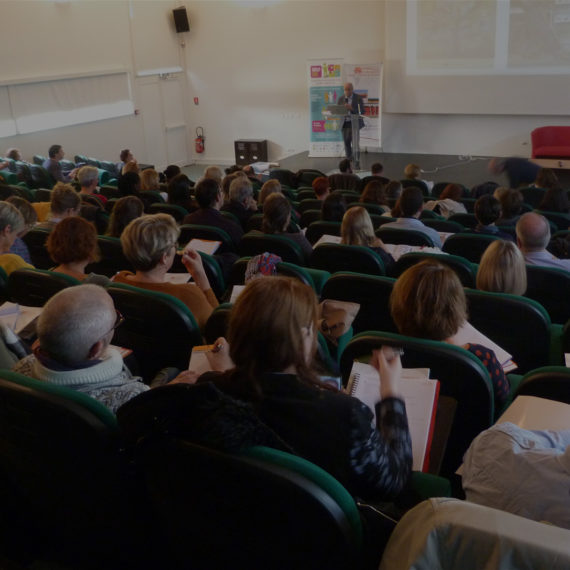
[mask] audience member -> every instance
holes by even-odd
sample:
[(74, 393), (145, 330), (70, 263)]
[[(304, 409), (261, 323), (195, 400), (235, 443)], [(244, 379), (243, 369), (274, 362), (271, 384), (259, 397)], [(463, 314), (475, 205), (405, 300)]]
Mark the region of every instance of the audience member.
[(144, 170), (140, 173), (141, 185), (141, 191), (160, 191), (159, 173), (153, 169), (149, 168)]
[(270, 194), (275, 193), (282, 193), (282, 189), (281, 185), (279, 181), (275, 179), (270, 179), (265, 182), (262, 187), (259, 194), (259, 205), (263, 205), (263, 203)]
[(28, 201), (18, 196), (11, 196), (5, 200), (18, 209), (24, 220), (24, 229), (20, 231), (9, 251), (9, 253), (19, 255), (27, 263), (32, 264), (31, 257), (27, 246), (22, 238), (29, 230), (33, 228), (37, 221), (37, 213)]
[(525, 260), (521, 252), (512, 241), (496, 240), (489, 245), (481, 258), (477, 273), (476, 284), (478, 289), (485, 291), (518, 295), (524, 295), (527, 287), (527, 278)]
[(500, 202), (501, 202), (502, 197), (509, 191), (509, 188), (505, 187), (497, 186), (493, 192), (492, 193), (493, 197)]
[(557, 188), (549, 188), (546, 192), (538, 207), (539, 210), (550, 212), (557, 212), (567, 214), (570, 212), (570, 202), (567, 191), (559, 187)]
[(387, 252), (384, 247), (384, 243), (375, 235), (373, 225), (369, 214), (363, 207), (357, 206), (353, 206), (347, 210), (343, 217), (341, 229), (341, 244), (364, 246), (369, 248), (380, 256), (383, 262), (385, 269), (387, 270), (395, 263), (392, 255)]
[(522, 207), (524, 199), (520, 191), (515, 189), (510, 189), (501, 195), (500, 203), (501, 205), (501, 218), (495, 222), (498, 225), (509, 225), (513, 226), (516, 225), (522, 211)]
[(168, 184), (168, 203), (180, 206), (188, 212), (192, 212), (197, 209), (197, 205), (192, 196), (192, 192), (193, 186), (190, 179), (184, 174), (180, 174), (171, 179), (171, 180)]
[(126, 196), (139, 196), (141, 189), (141, 180), (140, 175), (136, 172), (125, 172), (119, 179), (117, 188), (121, 197)]
[(458, 213), (467, 213), (465, 206), (459, 201), (462, 197), (463, 193), (463, 188), (458, 184), (448, 184), (443, 190), (437, 200), (431, 200), (426, 203), (424, 207), (447, 219), (451, 216)]
[(221, 210), (230, 212), (238, 219), (245, 231), (249, 219), (257, 210), (257, 205), (253, 197), (253, 191), (251, 182), (243, 175), (236, 174), (236, 178), (231, 183), (229, 189), (229, 202), (222, 206)]
[(50, 212), (47, 220), (39, 223), (36, 227), (52, 230), (57, 223), (66, 217), (79, 215), (81, 207), (81, 201), (77, 193), (70, 184), (65, 184), (60, 182), (56, 184), (51, 192), (50, 208)]
[(133, 160), (128, 162), (123, 166), (119, 180), (124, 175), (129, 173), (133, 173), (140, 174), (140, 168), (137, 161)]
[(331, 190), (328, 177), (321, 176), (314, 179), (312, 183), (312, 187), (315, 193), (315, 196), (320, 200), (325, 200), (328, 195), (329, 197)]
[[(486, 194), (493, 194), (494, 192), (500, 185), (493, 181), (486, 181), (488, 182), (481, 183), (476, 185), (471, 188), (471, 197), (476, 199)], [(495, 196), (496, 198), (500, 200), (499, 196)]]
[(522, 215), (516, 225), (517, 244), (521, 250), (525, 259), (526, 264), (559, 268), (570, 271), (570, 259), (558, 259), (546, 250), (546, 248), (550, 240), (550, 226), (547, 219), (541, 215), (533, 212), (529, 212)]
[(107, 203), (107, 198), (97, 192), (99, 181), (99, 173), (98, 169), (92, 166), (83, 166), (78, 170), (77, 175), (78, 181), (81, 187), (80, 195), (89, 196), (96, 195), (98, 200), (102, 203), (103, 207)]
[(65, 154), (61, 145), (54, 144), (50, 147), (48, 153), (49, 158), (43, 163), (43, 167), (55, 182), (67, 182), (72, 181), (76, 173), (77, 169), (74, 169), (70, 171), (64, 172), (60, 163), (60, 161), (64, 158)]
[(5, 156), (9, 159), (16, 161), (22, 161), (22, 155), (20, 150), (16, 148), (11, 148), (9, 149), (8, 149)]
[(310, 243), (302, 232), (288, 233), (287, 230), (291, 221), (291, 205), (285, 196), (279, 193), (274, 193), (269, 196), (264, 203), (263, 212), (262, 231), (267, 234), (282, 235), (299, 245), (304, 254), (308, 258), (312, 252), (312, 247)]
[(401, 214), (395, 222), (390, 222), (382, 226), (386, 228), (407, 229), (411, 229), (422, 232), (432, 239), (435, 246), (441, 248), (442, 244), (439, 234), (435, 229), (425, 226), (419, 219), (424, 204), (422, 191), (416, 187), (408, 187), (403, 190), (398, 202)]
[(120, 153), (120, 162), (116, 163), (116, 167), (117, 175), (119, 176), (125, 173), (124, 168), (129, 163), (137, 163), (136, 159), (130, 149), (123, 149)]
[(173, 263), (180, 230), (173, 218), (166, 213), (139, 217), (130, 222), (121, 235), (121, 242), (124, 254), (135, 270), (135, 274), (128, 271), (121, 271), (112, 279), (117, 282), (124, 283), (151, 290), (170, 294), (181, 300), (191, 311), (200, 327), (203, 328), (212, 311), (218, 304), (203, 267), (200, 255), (188, 247), (182, 255), (182, 261), (195, 283), (172, 284), (166, 280), (166, 275)]
[(327, 196), (323, 202), (321, 208), (321, 221), (341, 222), (347, 209), (347, 203), (345, 198), (340, 191), (334, 191)]
[(405, 179), (410, 180), (417, 180), (423, 183), (427, 188), (429, 193), (433, 189), (434, 183), (433, 181), (429, 181), (423, 180), (420, 177), (423, 172), (419, 165), (411, 163), (404, 168), (404, 175)]
[[(400, 334), (420, 338), (442, 341), (452, 344), (457, 344), (455, 337), (467, 318), (467, 303), (463, 286), (453, 269), (432, 260), (425, 260), (407, 269), (396, 281), (390, 299), (391, 314)], [(465, 344), (464, 348), (479, 358), (489, 372), (493, 385), (496, 408), (498, 409), (506, 402), (510, 389), (510, 384), (492, 350), (477, 344)]]
[(540, 167), (524, 158), (512, 157), (501, 159), (493, 158), (489, 163), (489, 171), (494, 174), (498, 174), (505, 173), (508, 179), (510, 188), (515, 189), (532, 184), (536, 178)]
[(90, 284), (66, 288), (55, 295), (47, 302), (37, 321), (38, 346), (34, 352), (14, 365), (14, 371), (36, 379), (82, 392), (101, 402), (115, 412), (124, 403), (136, 395), (149, 389), (140, 378), (133, 377), (124, 364), (120, 352), (110, 345), (115, 329), (122, 321), (120, 316), (115, 310), (111, 297), (102, 287)]
[(239, 243), (243, 234), (241, 226), (226, 218), (219, 212), (223, 201), (221, 189), (219, 183), (213, 178), (204, 178), (200, 180), (195, 188), (195, 197), (200, 209), (184, 217), (183, 224), (195, 224), (216, 227), (224, 231), (228, 234), (235, 245)]
[(104, 286), (109, 285), (109, 278), (91, 273), (89, 275), (85, 274), (85, 268), (88, 264), (99, 260), (99, 252), (97, 244), (97, 233), (95, 228), (89, 221), (77, 216), (70, 216), (58, 223), (48, 237), (46, 244), (47, 251), (52, 259), (57, 265), (51, 270), (63, 273), (86, 283), (92, 283)]
[(473, 231), (477, 233), (492, 235), (498, 237), (503, 240), (514, 242), (514, 238), (509, 234), (500, 230), (495, 223), (501, 217), (501, 207), (499, 201), (489, 194), (486, 194), (477, 199), (474, 208), (474, 213), (478, 223)]
[(222, 181), (224, 174), (220, 167), (216, 166), (208, 166), (204, 171), (203, 178), (208, 179), (213, 179), (221, 186)]
[(329, 472), (354, 495), (370, 500), (388, 500), (400, 493), (409, 478), (412, 460), (411, 447), (404, 402), (399, 395), (401, 361), (389, 348), (374, 351), (371, 363), (378, 371), (382, 379), (374, 423), (369, 409), (357, 399), (331, 389), (320, 383), (312, 367), (317, 343), (317, 300), (311, 288), (294, 279), (279, 277), (264, 277), (250, 282), (237, 300), (231, 312), (228, 333), (229, 348), (225, 339), (217, 339), (222, 346), (220, 353), (227, 359), (227, 350), (235, 366), (223, 373), (208, 373), (199, 378), (198, 382), (211, 381), (222, 391), (239, 400), (251, 403), (260, 419), (276, 433), (284, 446)]
[(112, 210), (106, 235), (111, 237), (120, 238), (123, 231), (128, 224), (134, 219), (139, 217), (143, 214), (144, 206), (143, 202), (137, 196), (126, 196), (117, 200)]
[(164, 171), (163, 174), (165, 183), (168, 184), (173, 178), (181, 173), (181, 170), (179, 166), (175, 165), (168, 165)]
[(362, 203), (366, 203), (379, 205), (383, 207), (384, 213), (390, 210), (387, 195), (386, 197), (385, 184), (379, 179), (374, 180), (370, 180), (364, 188), (359, 201)]
[(223, 201), (224, 205), (229, 204), (230, 199), (229, 195), (229, 191), (231, 183), (238, 177), (243, 175), (242, 171), (235, 171), (230, 174), (228, 174), (223, 178), (222, 183), (222, 189)]
[(560, 189), (560, 184), (558, 178), (553, 170), (549, 168), (540, 168), (537, 174), (536, 178), (534, 182), (534, 186), (545, 189)]
[(0, 267), (9, 275), (13, 270), (24, 268), (34, 268), (31, 264), (27, 263), (18, 254), (10, 253), (10, 249), (14, 243), (20, 232), (24, 231), (25, 225), (24, 218), (17, 208), (11, 204), (0, 200)]

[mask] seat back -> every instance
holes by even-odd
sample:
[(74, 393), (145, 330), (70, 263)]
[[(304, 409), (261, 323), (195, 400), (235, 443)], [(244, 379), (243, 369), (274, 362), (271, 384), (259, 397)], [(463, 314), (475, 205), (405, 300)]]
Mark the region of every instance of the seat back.
[(459, 233), (448, 237), (443, 244), (442, 251), (451, 254), (463, 257), (474, 263), (479, 263), (482, 256), (489, 244), (498, 239), (496, 236), (483, 234)]
[(434, 247), (435, 245), (431, 237), (421, 231), (410, 229), (389, 228), (381, 226), (376, 230), (376, 234), (384, 243), (391, 244), (401, 244)]
[(218, 241), (222, 242), (217, 251), (219, 253), (231, 252), (233, 253), (237, 252), (235, 246), (228, 233), (220, 228), (213, 226), (194, 224), (183, 224), (180, 228), (179, 244), (184, 245), (193, 239), (198, 239)]
[(46, 188), (50, 189), (54, 186), (54, 181), (47, 171), (41, 165), (33, 164), (29, 164), (29, 168), (31, 177), (31, 182), (34, 188)]
[(557, 401), (570, 404), (570, 369), (563, 366), (547, 366), (538, 368), (527, 373), (523, 378), (518, 387), (514, 397), (521, 395), (533, 396)]
[(546, 189), (532, 186), (530, 187), (525, 187), (519, 189), (523, 197), (523, 201), (528, 204), (532, 206), (533, 208), (537, 208), (543, 199), (546, 194)]
[(381, 258), (378, 254), (367, 247), (325, 243), (320, 245), (313, 250), (310, 261), (310, 266), (319, 269), (334, 273), (338, 271), (350, 271), (375, 275), (385, 275), (385, 269), (384, 264)]
[(536, 213), (543, 216), (552, 223), (553, 223), (557, 226), (557, 230), (568, 230), (570, 227), (570, 215), (565, 213), (539, 210), (535, 210)]
[(48, 300), (58, 292), (65, 288), (80, 284), (80, 281), (65, 274), (43, 270), (35, 269), (19, 269), (9, 274), (7, 287), (9, 297), (15, 302), (25, 306), (43, 307)]
[(439, 219), (423, 219), (422, 222), (425, 226), (430, 227), (434, 229), (439, 232), (453, 233), (457, 233), (462, 231), (466, 228), (460, 224), (456, 222), (447, 220)]
[(316, 195), (313, 189), (311, 188), (306, 189), (304, 188), (299, 188), (298, 192), (297, 193), (297, 201), (301, 201), (305, 199), (316, 199)]
[(477, 219), (473, 213), (457, 213), (452, 215), (448, 218), (450, 222), (451, 221), (456, 222), (467, 228), (474, 228), (478, 223)]
[(157, 513), (157, 522), (172, 539), (171, 550), (175, 559), (174, 568), (346, 568), (359, 563), (362, 534), (360, 521), (354, 500), (338, 482), (317, 466), (299, 457), (263, 447), (250, 448), (238, 454), (211, 449), (197, 444), (192, 419), (203, 415), (194, 395), (204, 393), (205, 385), (190, 386), (171, 386), (150, 391), (127, 403), (119, 412), (119, 420), (127, 432), (129, 441), (138, 441), (136, 452), (137, 464), (145, 480)]
[(148, 210), (150, 214), (165, 213), (171, 215), (175, 219), (177, 223), (181, 224), (185, 216), (188, 215), (188, 211), (184, 208), (175, 204), (170, 204), (155, 202), (149, 205)]
[(568, 294), (570, 290), (570, 273), (562, 269), (528, 265), (526, 266), (527, 276), (527, 288), (525, 295), (541, 304), (547, 311), (553, 323), (564, 324), (570, 319), (570, 295)]
[(464, 287), (476, 288), (476, 277), (478, 266), (462, 257), (448, 254), (438, 254), (419, 252), (410, 252), (400, 257), (391, 269), (389, 273), (390, 277), (397, 278), (407, 269), (413, 265), (427, 259), (432, 259), (448, 266), (456, 272)]
[(191, 352), (193, 346), (202, 344), (202, 338), (194, 317), (186, 305), (176, 298), (168, 294), (151, 291), (123, 284), (113, 283), (107, 289), (113, 300), (116, 308), (125, 318), (125, 322), (116, 330), (113, 343), (132, 350), (139, 367), (140, 373), (145, 381), (149, 382), (160, 369), (169, 366), (177, 367), (182, 370), (187, 369)]
[(99, 235), (97, 239), (98, 246), (101, 256), (99, 261), (89, 264), (86, 268), (87, 273), (92, 272), (110, 277), (123, 270), (134, 271), (133, 267), (124, 254), (122, 248), (120, 238)]
[(352, 325), (354, 332), (358, 333), (371, 330), (398, 332), (390, 314), (389, 303), (389, 298), (396, 280), (389, 277), (376, 276), (349, 272), (338, 272), (331, 276), (324, 285), (321, 296), (323, 300), (328, 299), (360, 303), (360, 309)]
[(308, 210), (319, 210), (320, 212), (323, 202), (323, 201), (316, 198), (310, 199), (304, 199), (299, 202), (298, 210), (301, 214)]
[(471, 289), (465, 289), (468, 305), (469, 321), (473, 326), (511, 354), (518, 367), (517, 373), (524, 373), (535, 368), (549, 364), (550, 360), (551, 323), (547, 313), (540, 304), (528, 298), (515, 295), (488, 292)]
[(477, 357), (462, 348), (442, 342), (414, 338), (392, 333), (368, 331), (355, 336), (348, 344), (342, 354), (340, 363), (343, 381), (347, 383), (353, 361), (370, 355), (373, 349), (384, 345), (404, 348), (402, 363), (405, 368), (430, 368), (430, 377), (440, 380), (440, 396), (448, 396), (458, 402), (442, 463), (440, 474), (445, 477), (451, 477), (460, 465), (464, 454), (474, 437), (492, 425), (494, 418), (493, 390), (488, 371)]
[[(144, 498), (137, 490), (136, 480), (129, 476), (122, 456), (118, 429), (115, 417), (104, 405), (80, 392), (29, 378), (3, 369), (0, 374), (0, 474), (5, 495), (2, 502), (3, 518), (11, 505), (21, 514), (25, 513), (25, 544), (28, 552), (39, 546), (42, 555), (69, 568), (124, 567), (141, 563), (151, 552), (145, 548), (145, 529), (150, 523), (145, 518)], [(4, 520), (14, 533), (18, 532), (17, 519)]]
[(54, 265), (54, 263), (48, 253), (45, 245), (48, 237), (51, 230), (43, 228), (33, 228), (22, 237), (22, 238), (28, 248), (33, 266), (39, 269), (48, 269)]
[[(333, 222), (318, 220), (311, 222), (307, 229), (305, 235), (310, 243), (314, 245), (323, 235), (341, 236), (341, 222)], [(311, 209), (307, 212), (313, 212)]]
[(424, 196), (430, 196), (429, 190), (427, 186), (424, 181), (417, 179), (403, 179), (399, 181), (401, 182), (403, 188), (414, 187), (421, 189)]
[(217, 306), (210, 315), (204, 327), (204, 339), (207, 344), (214, 344), (219, 337), (224, 337), (227, 335), (230, 313), (231, 315), (232, 304), (228, 303), (223, 303)]
[(270, 171), (269, 179), (275, 179), (279, 181), (283, 185), (285, 185), (291, 188), (297, 188), (297, 180), (294, 172), (287, 169), (275, 168)]
[(267, 252), (277, 255), (284, 261), (303, 266), (307, 266), (307, 260), (304, 253), (299, 245), (295, 242), (287, 238), (285, 234), (276, 235), (270, 234), (264, 234), (251, 232), (244, 235), (241, 240), (238, 249), (240, 256), (253, 256)]
[(300, 227), (304, 228), (308, 228), (311, 224), (318, 221), (322, 221), (321, 218), (322, 214), (321, 210), (317, 209), (309, 209), (302, 212), (300, 217), (299, 222)]

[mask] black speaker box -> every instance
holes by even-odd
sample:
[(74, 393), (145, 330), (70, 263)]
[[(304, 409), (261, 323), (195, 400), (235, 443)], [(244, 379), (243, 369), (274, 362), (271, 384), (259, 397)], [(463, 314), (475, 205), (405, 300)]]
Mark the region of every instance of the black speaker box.
[(174, 21), (177, 33), (188, 32), (190, 29), (186, 9), (185, 7), (180, 7), (182, 8), (173, 9), (173, 13)]

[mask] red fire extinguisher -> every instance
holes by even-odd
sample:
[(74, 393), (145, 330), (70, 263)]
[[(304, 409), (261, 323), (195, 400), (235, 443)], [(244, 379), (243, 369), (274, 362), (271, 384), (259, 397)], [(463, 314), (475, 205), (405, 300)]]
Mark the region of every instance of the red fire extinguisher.
[(197, 127), (196, 130), (195, 149), (196, 153), (203, 153), (205, 149), (205, 139), (203, 129), (202, 127)]

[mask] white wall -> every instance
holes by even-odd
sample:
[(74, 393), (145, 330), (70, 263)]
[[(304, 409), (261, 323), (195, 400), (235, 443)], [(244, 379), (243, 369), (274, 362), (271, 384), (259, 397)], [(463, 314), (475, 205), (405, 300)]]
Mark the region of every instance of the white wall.
[[(267, 138), (271, 161), (308, 149), (308, 91), (305, 76), (306, 59), (339, 57), (350, 63), (387, 61), (386, 38), (393, 24), (385, 19), (386, 6), (395, 0), (273, 0), (269, 1), (217, 0), (188, 1), (162, 0), (133, 0), (132, 6), (125, 0), (71, 0), (67, 2), (2, 0), (3, 28), (0, 38), (0, 81), (33, 74), (56, 75), (68, 69), (91, 70), (110, 65), (125, 66), (131, 73), (136, 107), (141, 103), (135, 76), (137, 70), (154, 66), (180, 66), (186, 69), (188, 138), (193, 139), (196, 126), (203, 126), (206, 137), (206, 153), (187, 157), (205, 163), (231, 163), (234, 159), (233, 140), (240, 138)], [(444, 115), (385, 113), (383, 119), (383, 151), (388, 152), (488, 155), (530, 155), (530, 130), (548, 124), (570, 125), (569, 116)], [(0, 140), (0, 150), (17, 145), (29, 159), (33, 153), (46, 153), (50, 143), (63, 144), (69, 156), (78, 153), (116, 160), (119, 148), (132, 147), (140, 160), (154, 162), (154, 157), (146, 155), (142, 114)], [(175, 35), (170, 18), (171, 8), (185, 4), (190, 20), (190, 33)], [(385, 93), (389, 92), (390, 76), (384, 75)], [(199, 106), (193, 105), (192, 97), (199, 97)]]

